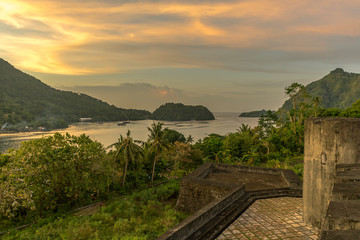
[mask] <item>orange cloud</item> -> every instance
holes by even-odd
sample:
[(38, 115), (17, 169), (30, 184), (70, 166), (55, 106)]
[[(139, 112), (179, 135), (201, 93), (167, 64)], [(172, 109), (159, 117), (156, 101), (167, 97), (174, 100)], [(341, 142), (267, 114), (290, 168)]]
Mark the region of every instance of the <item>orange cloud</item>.
[[(192, 63), (192, 57), (174, 49), (178, 46), (211, 46), (215, 48), (254, 49), (262, 49), (288, 51), (324, 51), (327, 45), (315, 36), (339, 35), (344, 36), (360, 36), (358, 29), (360, 21), (356, 10), (360, 10), (360, 2), (353, 0), (346, 1), (334, 0), (313, 2), (309, 0), (293, 1), (274, 0), (220, 1), (185, 3), (178, 1), (139, 2), (137, 1), (120, 4), (115, 1), (70, 1), (34, 0), (30, 1), (20, 0), (0, 0), (0, 21), (9, 28), (5, 31), (0, 32), (0, 49), (7, 55), (3, 56), (19, 67), (34, 71), (65, 74), (87, 74), (120, 72), (136, 68), (145, 68), (158, 67), (160, 63), (165, 67), (200, 67), (209, 61)], [(112, 44), (113, 48), (105, 48), (108, 42), (117, 43), (118, 46), (136, 44), (140, 46), (156, 44), (173, 45), (173, 52), (155, 52), (150, 50), (148, 55), (136, 50), (128, 51), (118, 51), (116, 45)], [(96, 49), (86, 47), (95, 45), (103, 47)], [(306, 37), (307, 41), (300, 41), (298, 36)], [(88, 64), (91, 60), (99, 64)]]

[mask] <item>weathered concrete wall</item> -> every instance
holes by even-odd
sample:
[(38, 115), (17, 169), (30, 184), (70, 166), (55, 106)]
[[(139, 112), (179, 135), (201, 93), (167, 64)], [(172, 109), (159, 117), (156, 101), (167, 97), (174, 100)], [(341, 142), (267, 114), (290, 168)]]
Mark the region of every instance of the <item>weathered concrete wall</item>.
[(229, 191), (235, 187), (232, 185), (226, 185), (201, 179), (194, 179), (191, 181), (182, 180), (180, 184), (180, 192), (179, 197), (177, 203), (177, 209), (193, 213), (207, 205), (213, 201), (220, 198), (229, 192)]
[(195, 238), (189, 237), (214, 218), (219, 219), (218, 215), (227, 207), (235, 201), (245, 195), (245, 188), (242, 186), (236, 186), (233, 190), (229, 191), (222, 197), (213, 201), (209, 204), (204, 205), (201, 209), (191, 216), (186, 219), (176, 226), (171, 229), (167, 232), (156, 239), (158, 240), (174, 240), (193, 239), (197, 239)]
[[(193, 213), (202, 208), (213, 201), (222, 197), (235, 188), (239, 186), (239, 182), (232, 178), (231, 181), (221, 181), (208, 179), (208, 176), (215, 172), (235, 173), (240, 176), (245, 173), (254, 173), (258, 179), (257, 181), (256, 178), (252, 184), (261, 184), (261, 178), (264, 178), (264, 175), (273, 175), (277, 182), (279, 181), (278, 187), (275, 187), (276, 184), (270, 185), (265, 189), (279, 188), (288, 188), (301, 190), (302, 184), (297, 175), (291, 170), (254, 167), (235, 165), (222, 164), (206, 163), (181, 180), (179, 197), (177, 203), (177, 209)], [(240, 186), (245, 185), (241, 183)], [(260, 190), (265, 190), (263, 189), (257, 189)]]
[(183, 178), (180, 184), (180, 192), (176, 207), (177, 209), (193, 213), (207, 205), (213, 201), (220, 198), (226, 194), (236, 186), (219, 182), (205, 180), (204, 178), (209, 174), (210, 174), (214, 166), (210, 163), (207, 163), (198, 168), (193, 172), (187, 176)]
[(305, 146), (304, 161), (303, 195), (304, 209), (304, 221), (311, 224), (315, 227), (320, 228), (328, 207), (331, 195), (331, 191), (334, 183), (335, 171), (335, 166), (338, 164), (360, 163), (360, 119), (342, 118), (313, 118), (307, 120), (305, 124), (305, 137), (304, 142)]

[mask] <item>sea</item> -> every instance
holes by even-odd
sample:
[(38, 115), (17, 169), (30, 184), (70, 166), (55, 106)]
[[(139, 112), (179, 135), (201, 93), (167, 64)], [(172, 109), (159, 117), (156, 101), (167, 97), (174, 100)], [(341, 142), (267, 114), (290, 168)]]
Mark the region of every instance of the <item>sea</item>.
[[(118, 122), (90, 123), (91, 122), (74, 123), (67, 128), (53, 131), (33, 132), (25, 132), (6, 134), (0, 134), (0, 152), (5, 152), (9, 148), (17, 148), (20, 146), (21, 142), (46, 136), (53, 135), (56, 131), (63, 134), (67, 133), (78, 136), (82, 134), (86, 134), (92, 139), (102, 143), (106, 147), (116, 142), (121, 135), (125, 136), (129, 129), (134, 140), (146, 141), (149, 133), (148, 128), (153, 123), (158, 121), (148, 120), (139, 120), (137, 121), (131, 121), (127, 124), (122, 126), (118, 126)], [(215, 120), (203, 121), (161, 121), (164, 125), (164, 127), (175, 130), (181, 133), (186, 137), (190, 135), (193, 137), (194, 141), (201, 139), (212, 133), (223, 135), (234, 132), (243, 124), (249, 125), (251, 127), (257, 126), (258, 122), (258, 118), (250, 118), (238, 117), (239, 113), (214, 113)]]

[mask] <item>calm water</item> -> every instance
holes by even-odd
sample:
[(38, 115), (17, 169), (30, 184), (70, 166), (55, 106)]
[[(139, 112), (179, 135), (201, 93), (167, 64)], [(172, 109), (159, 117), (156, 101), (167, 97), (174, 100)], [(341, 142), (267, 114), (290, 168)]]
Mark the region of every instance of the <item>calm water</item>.
[[(101, 124), (97, 123), (78, 123), (71, 125), (68, 129), (46, 132), (33, 132), (9, 134), (0, 134), (0, 151), (4, 151), (10, 147), (19, 147), (20, 142), (44, 136), (51, 135), (56, 132), (64, 133), (68, 132), (72, 135), (80, 135), (84, 133), (89, 136), (94, 140), (101, 142), (105, 147), (117, 141), (120, 135), (126, 136), (127, 130), (129, 129), (133, 138), (139, 140), (145, 141), (148, 136), (148, 132), (147, 128), (155, 121), (151, 120), (141, 120), (139, 121), (133, 121), (125, 126), (117, 126), (117, 122), (109, 122)], [(242, 123), (247, 124), (252, 127), (256, 126), (259, 118), (244, 118), (238, 117), (238, 113), (214, 113), (216, 120), (208, 121), (196, 121), (176, 122), (162, 121), (166, 127), (173, 129), (185, 135), (186, 138), (190, 134), (194, 139), (196, 141), (203, 138), (209, 134), (214, 133), (222, 135), (236, 131)]]

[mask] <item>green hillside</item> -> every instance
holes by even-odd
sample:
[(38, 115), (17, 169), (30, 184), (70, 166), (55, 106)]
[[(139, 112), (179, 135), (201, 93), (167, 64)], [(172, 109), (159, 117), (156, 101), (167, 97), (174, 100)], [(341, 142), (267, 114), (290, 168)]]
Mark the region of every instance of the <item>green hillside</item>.
[(7, 62), (0, 58), (0, 128), (6, 124), (8, 129), (14, 128), (18, 130), (27, 126), (35, 128), (41, 126), (48, 128), (56, 128), (65, 127), (70, 123), (78, 121), (81, 118), (92, 118), (92, 121), (106, 121), (133, 120), (144, 119), (148, 117), (150, 113), (144, 110), (130, 110), (118, 108), (84, 94), (77, 94), (72, 92), (57, 90), (43, 83), (39, 80), (15, 68)]
[[(327, 108), (335, 108), (344, 109), (349, 107), (360, 98), (360, 74), (354, 73), (349, 73), (340, 68), (337, 68), (321, 79), (313, 82), (307, 85), (306, 89), (309, 94), (313, 96), (318, 96), (320, 99), (320, 107)], [(281, 108), (291, 109), (291, 105), (290, 100), (287, 100)]]
[(179, 103), (167, 103), (163, 105), (162, 105), (152, 113), (151, 119), (156, 120), (178, 121), (201, 120), (214, 120), (215, 118), (214, 116), (206, 107), (202, 106), (192, 106), (186, 105)]

